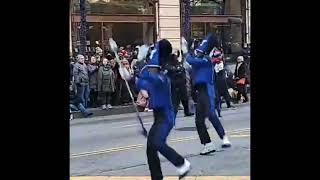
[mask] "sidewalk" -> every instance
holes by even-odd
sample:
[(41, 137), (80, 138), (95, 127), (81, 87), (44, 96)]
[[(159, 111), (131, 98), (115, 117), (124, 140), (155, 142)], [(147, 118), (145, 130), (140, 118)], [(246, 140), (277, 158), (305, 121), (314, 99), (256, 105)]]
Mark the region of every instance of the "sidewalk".
[[(97, 123), (101, 123), (106, 121), (111, 122), (116, 122), (128, 120), (136, 120), (136, 114), (133, 106), (132, 105), (130, 106), (126, 106), (114, 107), (114, 109), (108, 110), (102, 110), (99, 108), (90, 109), (92, 110), (90, 111), (94, 113), (97, 112), (97, 114), (95, 114), (91, 117), (87, 118), (83, 118), (81, 114), (82, 113), (77, 113), (79, 118), (74, 119), (70, 121), (70, 125), (86, 124)], [(153, 117), (153, 112), (141, 112), (139, 113), (142, 119), (143, 118)], [(238, 104), (234, 104), (234, 106), (238, 108), (241, 107), (246, 106), (250, 106), (250, 102), (248, 103)], [(177, 117), (183, 117), (184, 116), (183, 111), (184, 110), (179, 110)], [(224, 103), (222, 106), (222, 111), (227, 111), (226, 106)], [(114, 112), (122, 112), (124, 113), (117, 114)]]
[[(113, 106), (113, 108), (112, 109), (104, 110), (100, 109), (102, 108), (88, 108), (89, 111), (93, 113), (93, 117), (100, 116), (107, 116), (120, 114), (133, 113), (135, 112), (134, 106), (132, 105), (128, 105), (130, 106)], [(74, 119), (83, 118), (83, 116), (80, 112), (76, 112), (72, 114), (74, 114)]]
[[(113, 108), (112, 109), (104, 110), (100, 109), (102, 108), (88, 108), (89, 111), (93, 113), (92, 117), (89, 118), (101, 116), (103, 116), (119, 115), (123, 114), (134, 113), (136, 112), (134, 107), (133, 105), (129, 105), (127, 106), (113, 106)], [(74, 112), (73, 115), (74, 119), (84, 118), (82, 114), (79, 112)], [(226, 107), (226, 104), (224, 103), (223, 102), (222, 107)], [(250, 93), (248, 93), (248, 96), (250, 100)], [(234, 106), (239, 106), (239, 104), (234, 104)]]

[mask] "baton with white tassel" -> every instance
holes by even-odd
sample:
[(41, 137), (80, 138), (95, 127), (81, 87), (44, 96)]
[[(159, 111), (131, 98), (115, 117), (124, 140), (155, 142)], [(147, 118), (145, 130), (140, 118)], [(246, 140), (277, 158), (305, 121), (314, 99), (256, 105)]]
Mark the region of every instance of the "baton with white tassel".
[(135, 103), (133, 95), (131, 91), (128, 82), (126, 81), (131, 79), (131, 76), (129, 72), (123, 69), (126, 67), (123, 67), (122, 63), (121, 63), (117, 52), (118, 48), (118, 47), (115, 41), (111, 38), (109, 38), (109, 42), (111, 50), (115, 53), (116, 60), (119, 65), (119, 71), (121, 76), (124, 80), (126, 84), (128, 90), (133, 104), (136, 111), (136, 115), (142, 128), (142, 132), (141, 132), (143, 136), (147, 137), (147, 133), (148, 135), (146, 128), (145, 128), (139, 113), (136, 103)]

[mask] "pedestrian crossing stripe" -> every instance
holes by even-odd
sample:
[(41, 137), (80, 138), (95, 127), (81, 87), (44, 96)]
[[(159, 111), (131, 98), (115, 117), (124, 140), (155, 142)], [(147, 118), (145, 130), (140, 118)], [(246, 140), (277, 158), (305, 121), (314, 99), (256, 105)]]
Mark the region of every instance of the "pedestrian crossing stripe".
[[(149, 176), (80, 176), (76, 177), (70, 177), (70, 180), (151, 180), (151, 177)], [(182, 179), (183, 180), (250, 180), (250, 176), (187, 176)], [(167, 176), (163, 178), (165, 179), (163, 180), (178, 180), (178, 176)]]

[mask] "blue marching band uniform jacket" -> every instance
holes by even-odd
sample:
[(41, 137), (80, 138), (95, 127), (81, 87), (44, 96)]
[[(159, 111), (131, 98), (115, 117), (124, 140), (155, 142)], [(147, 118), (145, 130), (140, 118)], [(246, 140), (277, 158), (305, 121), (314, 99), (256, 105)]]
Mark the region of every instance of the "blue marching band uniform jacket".
[[(208, 56), (199, 57), (190, 53), (186, 56), (186, 60), (192, 67), (192, 73), (191, 73), (193, 81), (195, 86), (201, 84), (206, 84), (207, 88), (207, 92), (209, 97), (210, 107), (210, 111), (214, 112), (215, 110), (215, 78), (214, 65), (211, 60)], [(205, 54), (209, 54), (209, 53), (213, 47), (216, 42), (216, 41), (215, 37), (211, 34), (209, 34), (202, 42), (198, 48), (196, 50)]]
[(173, 126), (174, 116), (174, 112), (172, 103), (171, 98), (171, 83), (169, 78), (166, 74), (165, 72), (161, 71), (158, 73), (153, 73), (148, 70), (148, 67), (155, 67), (160, 68), (159, 61), (159, 48), (158, 44), (156, 44), (156, 48), (154, 50), (150, 61), (147, 65), (143, 67), (140, 73), (138, 80), (136, 84), (138, 89), (143, 89), (148, 91), (149, 95), (149, 108), (155, 110), (164, 110), (164, 111), (166, 115), (165, 121), (171, 125)]
[[(171, 85), (169, 77), (167, 76), (165, 72), (161, 71), (158, 73), (153, 73), (149, 72), (148, 67), (156, 67), (160, 68), (159, 57), (159, 43), (157, 43), (155, 48), (152, 53), (150, 62), (141, 70), (138, 80), (136, 84), (138, 89), (143, 89), (148, 91), (150, 97), (149, 102), (149, 107), (154, 110), (161, 109), (165, 110), (167, 116), (166, 118), (168, 122), (173, 123), (175, 117), (172, 104), (171, 97)], [(191, 74), (193, 79), (194, 85), (202, 84), (206, 84), (207, 88), (207, 92), (210, 100), (210, 109), (212, 112), (215, 111), (215, 102), (214, 104), (215, 96), (214, 80), (215, 76), (213, 64), (208, 56), (198, 57), (193, 55), (189, 53), (186, 58), (186, 60), (192, 67), (192, 72)], [(213, 45), (216, 41), (215, 37), (210, 33), (202, 42), (196, 50), (208, 54), (213, 47)]]
[(213, 69), (213, 65), (209, 58), (205, 57), (201, 58), (195, 57), (190, 56), (192, 55), (188, 55), (186, 60), (192, 67), (192, 74), (191, 74), (194, 81), (194, 85), (202, 84), (206, 84), (210, 103), (210, 110), (213, 111), (215, 110), (215, 105), (214, 101), (215, 97), (214, 78), (215, 74)]

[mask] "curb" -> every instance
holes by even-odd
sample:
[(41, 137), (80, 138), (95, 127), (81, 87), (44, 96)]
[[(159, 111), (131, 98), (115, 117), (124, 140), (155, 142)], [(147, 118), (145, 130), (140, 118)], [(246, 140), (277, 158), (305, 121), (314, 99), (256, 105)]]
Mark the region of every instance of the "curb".
[[(91, 124), (108, 122), (112, 122), (127, 121), (136, 120), (136, 115), (135, 111), (134, 111), (130, 113), (115, 114), (109, 115), (105, 115), (95, 116), (87, 118), (77, 118), (70, 121), (70, 126), (76, 125)], [(141, 118), (148, 118), (153, 116), (153, 112), (141, 112), (139, 113)], [(238, 108), (241, 107), (246, 106), (250, 106), (250, 103), (246, 103), (242, 104), (234, 104), (234, 106)], [(179, 110), (177, 117), (184, 117), (183, 110)], [(222, 111), (227, 111), (226, 107), (224, 107), (223, 106)], [(96, 111), (105, 111), (103, 110), (97, 109)], [(134, 110), (133, 106), (131, 108)]]
[[(135, 112), (135, 109), (133, 105), (129, 106), (118, 106), (111, 109), (105, 110), (100, 109), (102, 108), (88, 108), (88, 112), (89, 111), (93, 113), (93, 117), (104, 116), (116, 115), (121, 114), (131, 113)], [(73, 115), (75, 119), (82, 118), (83, 118), (83, 116), (81, 112), (74, 112)]]
[[(127, 121), (136, 120), (136, 113), (126, 113), (124, 114), (118, 114), (102, 116), (98, 116), (86, 118), (80, 118), (74, 119), (70, 121), (70, 126), (75, 125), (89, 124), (93, 124), (107, 122), (112, 122)], [(140, 116), (141, 118), (145, 118), (152, 117), (154, 113), (150, 112), (140, 112)]]

